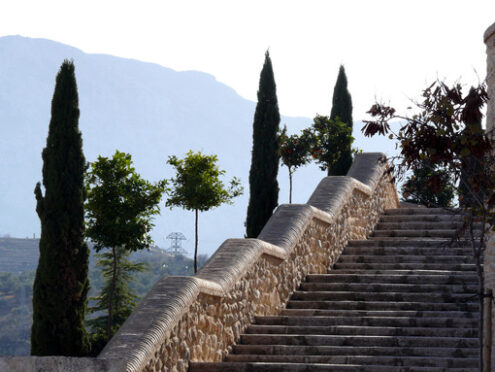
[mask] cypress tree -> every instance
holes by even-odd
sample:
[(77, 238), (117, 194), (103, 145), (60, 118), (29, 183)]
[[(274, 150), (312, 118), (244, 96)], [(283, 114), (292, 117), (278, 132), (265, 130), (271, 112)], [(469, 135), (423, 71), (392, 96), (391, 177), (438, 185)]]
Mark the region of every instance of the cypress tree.
[[(338, 119), (347, 125), (351, 130), (351, 135), (353, 126), (352, 113), (352, 101), (351, 96), (347, 88), (347, 79), (343, 65), (341, 65), (339, 71), (336, 83), (334, 88), (330, 118), (334, 121)], [(348, 149), (342, 153), (340, 158), (334, 166), (328, 169), (328, 175), (340, 176), (341, 175), (346, 175), (352, 163), (352, 157), (351, 146), (349, 145)]]
[(265, 61), (260, 76), (258, 93), (257, 94), (258, 100), (255, 112), (253, 126), (253, 143), (251, 167), (249, 176), (250, 192), (246, 223), (246, 238), (256, 238), (270, 217), (278, 202), (278, 195), (279, 189), (277, 179), (279, 156), (279, 144), (278, 135), (280, 118), (276, 93), (276, 86), (270, 57), (268, 50), (265, 54)]
[(40, 255), (33, 288), (33, 323), (31, 331), (31, 355), (55, 355), (78, 356), (86, 355), (89, 351), (89, 340), (84, 325), (89, 285), (88, 276), (88, 262), (89, 250), (83, 239), (84, 231), (84, 215), (83, 204), (85, 197), (84, 181), (85, 159), (82, 150), (81, 134), (78, 128), (79, 113), (77, 88), (73, 62), (65, 60), (61, 66), (56, 78), (56, 82), (51, 109), (51, 117), (46, 146), (42, 152), (43, 164), (42, 174), (45, 192), (43, 197), (40, 183), (36, 184), (35, 192), (37, 203), (36, 210), (41, 221)]

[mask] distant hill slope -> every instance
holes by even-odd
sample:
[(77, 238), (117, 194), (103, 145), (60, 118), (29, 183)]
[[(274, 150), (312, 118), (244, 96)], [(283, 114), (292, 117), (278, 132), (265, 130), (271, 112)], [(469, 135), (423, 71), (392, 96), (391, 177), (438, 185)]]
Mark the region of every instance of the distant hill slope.
[[(132, 154), (137, 171), (150, 180), (172, 177), (172, 169), (165, 164), (169, 155), (181, 156), (190, 149), (217, 154), (222, 168), (226, 170), (228, 177), (237, 176), (241, 179), (246, 189), (245, 195), (235, 201), (235, 206), (225, 206), (199, 216), (200, 252), (211, 254), (226, 238), (243, 236), (248, 194), (248, 179), (251, 151), (252, 123), (255, 103), (241, 97), (231, 88), (217, 81), (210, 74), (194, 71), (179, 72), (154, 64), (104, 55), (87, 54), (75, 48), (47, 40), (12, 36), (0, 37), (0, 175), (0, 236), (7, 234), (19, 237), (39, 235), (39, 221), (36, 214), (33, 190), (36, 182), (41, 180), (41, 152), (45, 144), (50, 116), (50, 106), (56, 73), (62, 61), (67, 58), (75, 60), (81, 114), (80, 121), (86, 159), (93, 162), (98, 155), (110, 156), (118, 149)], [(191, 253), (194, 227), (192, 213), (162, 208), (162, 215), (156, 218), (153, 236), (158, 245), (167, 246), (164, 236), (174, 231), (181, 231), (190, 239), (183, 244)], [(323, 174), (313, 165), (295, 174), (295, 202), (305, 202)], [(294, 132), (309, 125), (311, 119), (282, 117), (282, 124), (287, 124), (289, 131)], [(287, 202), (287, 173), (284, 168), (280, 173), (281, 189), (279, 203)]]

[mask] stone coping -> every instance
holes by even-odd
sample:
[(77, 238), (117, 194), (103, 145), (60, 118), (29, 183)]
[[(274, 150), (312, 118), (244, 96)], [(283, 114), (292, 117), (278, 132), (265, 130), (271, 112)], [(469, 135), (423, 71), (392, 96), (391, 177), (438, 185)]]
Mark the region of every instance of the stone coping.
[(492, 25), (488, 27), (484, 34), (484, 42), (486, 43), (491, 36), (495, 33), (495, 23), (492, 24)]
[(279, 263), (287, 259), (312, 219), (318, 219), (330, 224), (334, 221), (344, 203), (354, 191), (358, 191), (370, 197), (386, 169), (383, 153), (364, 153), (357, 155), (346, 177), (327, 177), (322, 180), (311, 196), (307, 204), (281, 204), (267, 223), (257, 239), (230, 239), (225, 241), (195, 276), (176, 276), (162, 277), (142, 300), (124, 324), (99, 355), (97, 359), (116, 360), (126, 359), (126, 370), (130, 372), (142, 370), (157, 348), (169, 335), (172, 328), (188, 310), (190, 306), (201, 294), (218, 297), (224, 296), (236, 283), (262, 256)]

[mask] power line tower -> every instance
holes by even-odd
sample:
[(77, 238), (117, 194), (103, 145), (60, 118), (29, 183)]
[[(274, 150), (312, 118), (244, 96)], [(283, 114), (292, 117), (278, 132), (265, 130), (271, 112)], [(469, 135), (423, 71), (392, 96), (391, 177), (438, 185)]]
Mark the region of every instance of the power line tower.
[(182, 233), (178, 232), (174, 232), (169, 234), (166, 238), (166, 239), (171, 240), (171, 245), (169, 248), (165, 249), (166, 252), (173, 255), (184, 255), (188, 252), (186, 250), (182, 248), (182, 240), (186, 240), (185, 236)]

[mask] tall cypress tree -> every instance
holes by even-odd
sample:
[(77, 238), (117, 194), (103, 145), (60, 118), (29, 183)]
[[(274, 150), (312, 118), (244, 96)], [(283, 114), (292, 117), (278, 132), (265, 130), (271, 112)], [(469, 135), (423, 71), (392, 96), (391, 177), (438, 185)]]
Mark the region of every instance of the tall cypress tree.
[[(353, 123), (352, 116), (352, 101), (351, 96), (347, 88), (347, 79), (343, 65), (341, 65), (339, 71), (336, 83), (334, 88), (330, 118), (333, 120), (339, 120), (346, 124), (351, 128), (351, 134), (352, 132)], [(352, 163), (352, 156), (351, 147), (350, 144), (347, 151), (343, 152), (338, 162), (332, 167), (328, 169), (328, 175), (340, 176), (341, 175), (346, 175)]]
[(88, 264), (89, 250), (83, 239), (84, 229), (84, 216), (83, 203), (86, 195), (83, 182), (85, 167), (85, 160), (82, 150), (81, 134), (78, 128), (79, 111), (77, 87), (73, 62), (65, 60), (61, 66), (56, 78), (56, 82), (51, 109), (51, 117), (46, 146), (42, 153), (43, 163), (42, 175), (45, 192), (43, 197), (40, 183), (36, 184), (35, 192), (37, 203), (36, 209), (41, 222), (40, 255), (33, 290), (33, 323), (31, 331), (31, 355), (54, 355), (81, 356), (89, 353), (89, 342), (84, 323), (89, 285), (88, 276)]
[(257, 95), (258, 101), (255, 112), (253, 126), (253, 143), (251, 167), (249, 176), (250, 190), (250, 196), (247, 213), (246, 226), (246, 238), (256, 238), (270, 217), (278, 202), (278, 195), (279, 189), (277, 179), (279, 156), (279, 147), (278, 134), (280, 118), (276, 93), (276, 86), (270, 57), (268, 50), (265, 54), (265, 61), (260, 76), (259, 87)]

